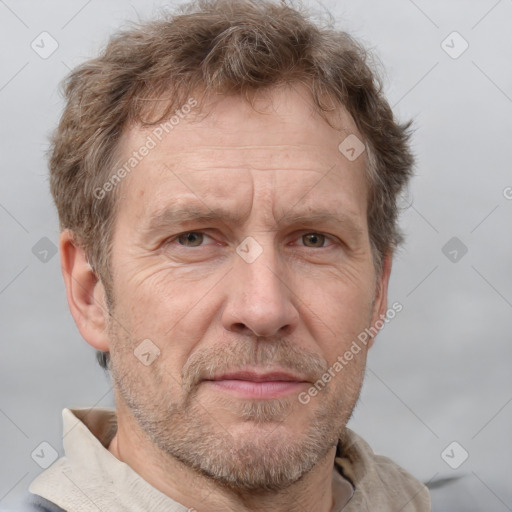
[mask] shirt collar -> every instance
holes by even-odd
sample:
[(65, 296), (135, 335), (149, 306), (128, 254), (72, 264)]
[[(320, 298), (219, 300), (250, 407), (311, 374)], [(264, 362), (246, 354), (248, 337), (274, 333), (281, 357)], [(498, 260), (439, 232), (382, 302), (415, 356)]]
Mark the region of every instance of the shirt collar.
[[(83, 512), (97, 512), (97, 510), (144, 512), (187, 512), (188, 509), (149, 484), (129, 466), (115, 457), (107, 448), (117, 429), (116, 410), (99, 408), (87, 409), (66, 409), (62, 411), (63, 421), (63, 442), (65, 457), (61, 458), (32, 482), (29, 490), (55, 503), (66, 510), (79, 510)], [(335, 470), (343, 467), (337, 458), (333, 473), (334, 506), (331, 512), (340, 512), (352, 497), (354, 489), (350, 482), (343, 476), (343, 470)]]

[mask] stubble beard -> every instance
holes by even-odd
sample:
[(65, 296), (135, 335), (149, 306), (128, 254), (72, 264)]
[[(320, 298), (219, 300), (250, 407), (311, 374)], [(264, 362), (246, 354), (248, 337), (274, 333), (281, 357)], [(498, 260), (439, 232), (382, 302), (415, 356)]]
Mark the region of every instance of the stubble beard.
[[(359, 395), (364, 373), (364, 363), (342, 370), (348, 374), (337, 375), (308, 405), (302, 405), (294, 394), (280, 399), (240, 401), (228, 396), (207, 400), (203, 398), (200, 377), (222, 368), (242, 367), (247, 364), (278, 364), (282, 367), (311, 372), (321, 378), (327, 369), (327, 362), (314, 354), (308, 354), (287, 341), (249, 345), (247, 341), (227, 348), (203, 350), (193, 353), (182, 370), (182, 397), (171, 401), (169, 389), (173, 387), (173, 379), (156, 362), (149, 367), (142, 366), (133, 355), (133, 344), (125, 332), (111, 324), (109, 331), (112, 346), (110, 368), (116, 390), (145, 435), (164, 454), (174, 458), (196, 472), (237, 493), (249, 493), (284, 490), (299, 480), (321, 462), (342, 437)], [(288, 424), (294, 412), (304, 413), (303, 407), (309, 408), (307, 425), (302, 432), (291, 432)], [(224, 425), (216, 416), (219, 407), (226, 408), (237, 418), (235, 426)]]

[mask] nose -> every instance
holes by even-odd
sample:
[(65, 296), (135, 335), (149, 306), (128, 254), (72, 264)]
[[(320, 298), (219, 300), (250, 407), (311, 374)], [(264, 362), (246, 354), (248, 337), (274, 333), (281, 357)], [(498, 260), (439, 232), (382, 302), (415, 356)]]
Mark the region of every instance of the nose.
[(222, 322), (225, 329), (236, 333), (257, 336), (289, 336), (297, 327), (299, 320), (299, 313), (294, 304), (294, 296), (291, 283), (287, 281), (287, 272), (282, 269), (278, 269), (276, 256), (273, 249), (267, 246), (255, 261), (249, 263), (236, 255), (233, 269), (228, 275), (226, 284), (228, 291), (227, 303), (222, 315)]

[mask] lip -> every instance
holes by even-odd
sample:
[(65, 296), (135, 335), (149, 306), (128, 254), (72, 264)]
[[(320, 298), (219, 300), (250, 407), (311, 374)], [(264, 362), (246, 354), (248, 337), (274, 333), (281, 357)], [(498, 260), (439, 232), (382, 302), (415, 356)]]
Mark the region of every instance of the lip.
[(298, 393), (302, 387), (309, 383), (302, 378), (287, 372), (278, 371), (268, 372), (257, 372), (246, 370), (241, 371), (225, 373), (204, 381), (204, 383), (219, 391), (232, 394), (241, 398), (250, 399), (271, 399), (278, 398), (293, 393)]
[(266, 372), (257, 372), (249, 370), (241, 370), (243, 371), (231, 372), (215, 376), (209, 380), (213, 381), (230, 380), (240, 380), (254, 382), (273, 382), (277, 381), (290, 382), (306, 382), (303, 378), (294, 375), (287, 372), (280, 371)]

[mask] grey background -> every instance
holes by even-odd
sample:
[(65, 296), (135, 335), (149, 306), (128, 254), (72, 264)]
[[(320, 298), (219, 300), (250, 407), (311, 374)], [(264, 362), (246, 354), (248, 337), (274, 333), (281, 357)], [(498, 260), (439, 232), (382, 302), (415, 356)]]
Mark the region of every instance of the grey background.
[[(401, 216), (408, 240), (394, 261), (389, 300), (402, 302), (404, 310), (384, 329), (370, 353), (368, 373), (363, 392), (350, 426), (365, 438), (377, 452), (389, 456), (425, 482), (457, 476), (462, 478), (433, 491), (434, 511), (512, 511), (512, 351), (511, 334), (512, 292), (512, 199), (511, 147), (512, 123), (512, 0), (386, 0), (323, 1), (341, 26), (373, 48), (385, 67), (386, 94), (400, 119), (415, 119), (414, 149), (417, 156), (416, 176), (401, 205), (412, 203)], [(41, 469), (30, 454), (44, 440), (61, 453), (61, 411), (64, 407), (113, 406), (109, 380), (95, 362), (94, 351), (80, 337), (67, 308), (57, 255), (41, 253), (44, 236), (57, 245), (58, 223), (49, 193), (45, 156), (48, 135), (57, 122), (62, 106), (56, 85), (70, 69), (95, 53), (125, 20), (148, 16), (170, 2), (130, 1), (28, 1), (0, 0), (0, 168), (0, 224), (1, 228), (0, 281), (1, 354), (0, 361), (0, 508), (12, 508)], [(452, 441), (457, 441), (470, 455), (458, 469), (452, 469), (440, 455)], [(60, 47), (45, 60), (29, 46), (42, 31), (48, 31)], [(457, 31), (470, 45), (456, 60), (446, 53), (442, 46), (454, 55), (464, 42), (450, 33)], [(458, 237), (457, 245), (441, 251), (451, 237)], [(455, 448), (449, 461), (457, 461), (462, 449)], [(319, 11), (320, 4), (311, 0), (310, 4)]]

